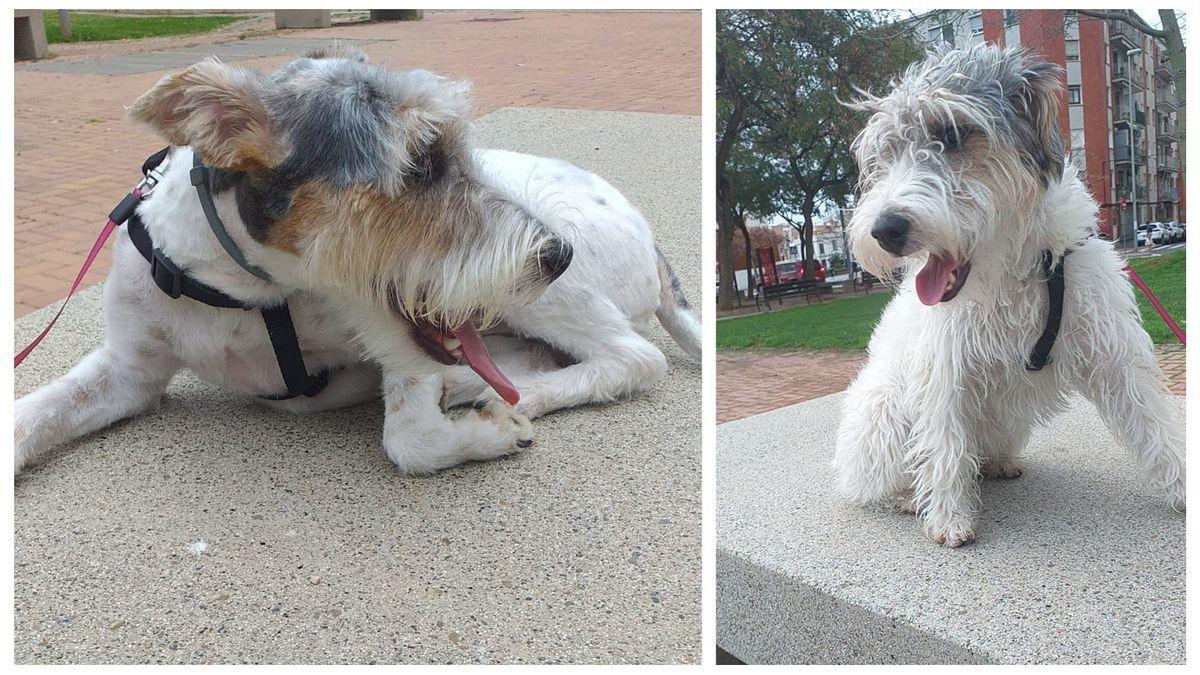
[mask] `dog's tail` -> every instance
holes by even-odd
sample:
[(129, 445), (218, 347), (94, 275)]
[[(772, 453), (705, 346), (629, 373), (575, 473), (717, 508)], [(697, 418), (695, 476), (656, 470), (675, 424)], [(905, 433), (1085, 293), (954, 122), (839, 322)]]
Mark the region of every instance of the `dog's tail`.
[(656, 246), (657, 268), (660, 284), (660, 296), (656, 315), (665, 329), (687, 354), (697, 359), (702, 357), (702, 329), (701, 322), (684, 295), (681, 283), (664, 255)]

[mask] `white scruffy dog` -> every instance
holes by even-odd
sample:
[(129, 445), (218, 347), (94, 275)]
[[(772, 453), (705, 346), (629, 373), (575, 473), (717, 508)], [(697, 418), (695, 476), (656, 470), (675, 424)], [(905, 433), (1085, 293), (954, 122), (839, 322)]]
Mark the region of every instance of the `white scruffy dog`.
[[(557, 160), (471, 148), (467, 87), (421, 71), (397, 72), (368, 64), (361, 52), (339, 49), (308, 54), (270, 75), (209, 60), (162, 80), (133, 105), (128, 115), (173, 143), (162, 180), (137, 210), (155, 245), (195, 279), (244, 302), (266, 307), (287, 298), (308, 372), (328, 371), (330, 383), (318, 395), (268, 403), (293, 411), (318, 411), (383, 397), (386, 405), (382, 447), (402, 472), (416, 474), (508, 454), (531, 443), (530, 419), (564, 407), (610, 401), (652, 385), (665, 373), (666, 357), (641, 335), (655, 314), (689, 354), (700, 354), (700, 327), (641, 214), (613, 187), (593, 174)], [(209, 307), (186, 297), (171, 299), (152, 281), (148, 264), (122, 228), (116, 238), (111, 272), (104, 289), (106, 328), (104, 344), (63, 377), (16, 402), (16, 471), (45, 450), (156, 406), (175, 373), (183, 367), (221, 387), (255, 396), (278, 394), (285, 388), (260, 312)], [(211, 232), (189, 177), (194, 151), (212, 168), (216, 210), (249, 263), (269, 273), (270, 282), (256, 278), (232, 260)], [(447, 417), (446, 408), (474, 401), (475, 411)]]
[[(874, 113), (854, 145), (861, 172), (859, 201), (848, 230), (853, 248), (863, 267), (880, 276), (904, 275), (900, 289), (886, 309), (869, 345), (870, 360), (846, 393), (834, 462), (839, 490), (856, 503), (888, 503), (919, 516), (933, 540), (954, 548), (974, 539), (980, 476), (1014, 478), (1021, 474), (1020, 454), (1034, 428), (1062, 411), (1071, 393), (1080, 392), (1095, 404), (1115, 437), (1128, 448), (1149, 484), (1174, 508), (1183, 509), (1185, 496), (1184, 425), (1170, 403), (1129, 282), (1111, 245), (1095, 237), (1097, 206), (1065, 157), (1058, 119), (1061, 69), (1018, 50), (983, 46), (933, 54), (908, 69), (886, 97), (867, 97), (856, 105)], [(1066, 278), (1061, 327), (1044, 369), (1029, 369), (1032, 349), (1048, 323), (1049, 287), (1042, 260), (1046, 253)]]

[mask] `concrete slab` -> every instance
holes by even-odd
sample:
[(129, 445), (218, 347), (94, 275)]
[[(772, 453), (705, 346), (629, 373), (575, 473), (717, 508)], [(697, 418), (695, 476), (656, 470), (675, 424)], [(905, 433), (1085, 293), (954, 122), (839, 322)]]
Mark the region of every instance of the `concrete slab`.
[[(668, 353), (669, 375), (647, 395), (613, 405), (570, 410), (535, 421), (537, 443), (526, 453), (503, 461), (459, 467), (428, 479), (399, 477), (380, 449), (381, 407), (375, 404), (314, 416), (291, 416), (265, 409), (184, 375), (173, 383), (161, 410), (93, 435), (55, 453), (16, 482), (15, 655), (20, 663), (203, 662), (341, 663), (346, 662), (698, 662), (700, 655), (700, 369), (659, 329), (651, 338)], [(499, 111), (480, 120), (482, 141), (490, 146), (557, 155), (605, 175), (645, 211), (692, 297), (700, 296), (700, 123), (696, 117), (527, 109)], [(56, 330), (17, 372), (18, 396), (64, 371), (100, 340), (99, 293), (95, 287), (76, 299)], [(48, 317), (49, 308), (17, 322), (17, 342), (29, 339)]]
[[(107, 75), (125, 75), (168, 70), (191, 65), (204, 56), (214, 55), (226, 62), (233, 62), (259, 58), (293, 55), (297, 56), (313, 48), (327, 46), (333, 41), (325, 39), (282, 38), (260, 38), (176, 48), (168, 51), (158, 51), (91, 59), (53, 60), (17, 66), (18, 70), (80, 74)], [(341, 40), (361, 46), (371, 42), (370, 40)]]
[(986, 481), (983, 490), (984, 509), (979, 542), (958, 550), (938, 548), (923, 536), (913, 516), (850, 506), (832, 494), (830, 460), (840, 412), (840, 393), (717, 427), (717, 644), (749, 663), (1183, 663), (1185, 628), (1185, 519), (1145, 492), (1131, 474), (1132, 462), (1115, 446), (1090, 403), (1079, 401), (1050, 428), (1036, 432), (1031, 442), (1027, 472), (1017, 481)]

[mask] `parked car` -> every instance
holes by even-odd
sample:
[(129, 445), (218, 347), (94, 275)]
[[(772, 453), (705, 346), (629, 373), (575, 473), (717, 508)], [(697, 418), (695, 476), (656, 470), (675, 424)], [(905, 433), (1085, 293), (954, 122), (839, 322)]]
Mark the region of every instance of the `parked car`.
[(1182, 241), (1184, 234), (1182, 229), (1177, 222), (1171, 221), (1166, 223), (1171, 235), (1171, 242), (1177, 242)]
[(1136, 247), (1146, 246), (1150, 245), (1149, 232), (1149, 224), (1141, 224), (1137, 226), (1135, 234), (1135, 243)]
[(1148, 224), (1150, 240), (1155, 244), (1164, 244), (1168, 243), (1169, 233), (1162, 223), (1153, 222)]
[[(815, 278), (818, 283), (824, 283), (826, 278), (826, 268), (817, 261), (804, 261), (795, 260), (791, 261), (779, 261), (774, 264), (774, 275), (769, 265), (764, 268), (764, 277), (763, 282), (768, 285), (796, 283)], [(812, 273), (806, 275), (806, 269)]]
[(1176, 224), (1179, 228), (1181, 240), (1186, 241), (1186, 227), (1185, 223), (1180, 222)]

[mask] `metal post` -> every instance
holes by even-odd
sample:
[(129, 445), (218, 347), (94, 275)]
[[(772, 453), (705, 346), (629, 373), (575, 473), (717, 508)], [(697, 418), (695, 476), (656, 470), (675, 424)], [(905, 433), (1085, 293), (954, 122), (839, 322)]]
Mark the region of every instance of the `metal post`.
[[(1129, 92), (1129, 133), (1131, 161), (1131, 194), (1132, 216), (1132, 232), (1135, 246), (1138, 226), (1137, 176), (1135, 130), (1135, 117), (1134, 94), (1132, 63), (1132, 56), (1141, 53), (1141, 48), (1134, 48), (1126, 51), (1127, 61), (1127, 84)], [(1151, 244), (1148, 232), (1147, 234), (1147, 245)]]

